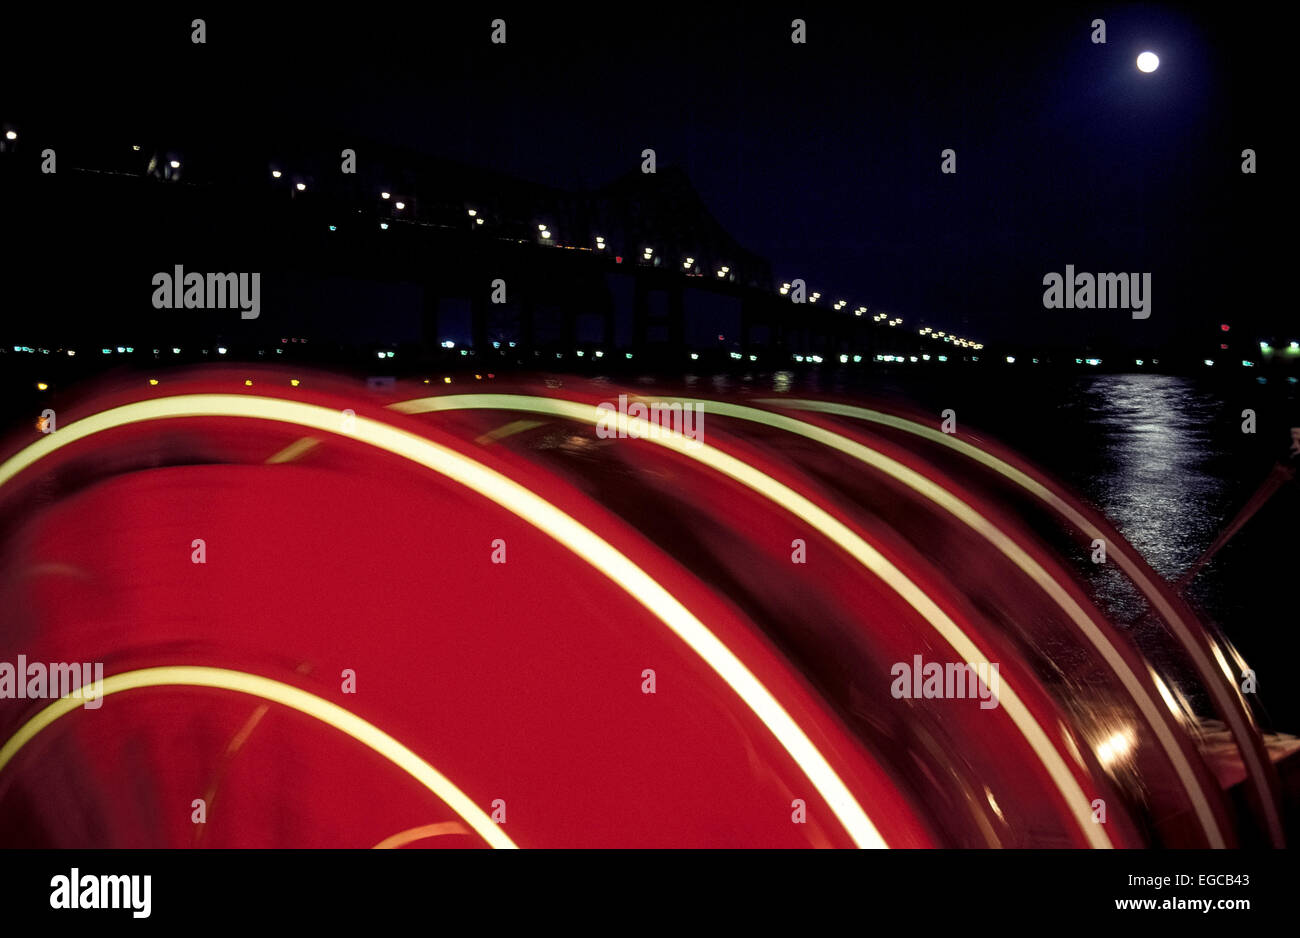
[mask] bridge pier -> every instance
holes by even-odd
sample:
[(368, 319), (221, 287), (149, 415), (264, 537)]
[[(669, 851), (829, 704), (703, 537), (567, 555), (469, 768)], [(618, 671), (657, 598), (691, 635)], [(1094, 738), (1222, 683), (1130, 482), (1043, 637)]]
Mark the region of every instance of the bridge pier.
[(667, 329), (670, 354), (680, 357), (684, 355), (686, 346), (685, 335), (684, 288), (680, 283), (668, 288), (667, 293)]
[(439, 333), (439, 321), (440, 291), (437, 285), (431, 281), (426, 281), (423, 286), (421, 313), (421, 331), (422, 341), (426, 354), (435, 354), (440, 347), (442, 339)]
[(648, 339), (649, 317), (649, 297), (647, 288), (642, 277), (634, 277), (632, 344), (638, 350), (646, 348)]
[(484, 292), (486, 288), (478, 288), (473, 290), (470, 299), (472, 344), (475, 351), (480, 357), (485, 355), (485, 350), (490, 346), (489, 331), (489, 319), (491, 308), (490, 297)]

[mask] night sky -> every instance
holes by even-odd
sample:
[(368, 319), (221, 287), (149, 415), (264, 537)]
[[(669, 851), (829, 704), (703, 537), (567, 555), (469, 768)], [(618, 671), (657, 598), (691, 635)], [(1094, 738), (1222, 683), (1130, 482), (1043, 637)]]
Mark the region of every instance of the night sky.
[[(811, 289), (987, 341), (1165, 343), (1202, 335), (1222, 318), (1280, 335), (1296, 319), (1276, 301), (1284, 256), (1269, 223), (1290, 195), (1279, 138), (1288, 120), (1279, 104), (1282, 29), (1237, 5), (1228, 18), (1155, 6), (1081, 7), (1034, 12), (1008, 8), (823, 11), (800, 4), (762, 11), (624, 4), (595, 8), (387, 11), (369, 4), (329, 15), (316, 12), (238, 14), (176, 9), (69, 15), (62, 11), (8, 14), (6, 95), (16, 118), (52, 116), (103, 132), (201, 133), (231, 142), (289, 135), (299, 126), (389, 143), (563, 188), (598, 187), (639, 166), (641, 149), (654, 147), (661, 166), (681, 165), (716, 218), (743, 244), (769, 259), (779, 280), (803, 276)], [(1127, 310), (1045, 310), (1041, 277), (1072, 262), (1079, 271), (1151, 271), (1152, 317), (1135, 322)], [(1162, 58), (1155, 74), (1139, 74), (1133, 59), (1148, 47)], [(1258, 175), (1240, 173), (1240, 151), (1249, 145), (1260, 155)], [(507, 46), (488, 43), (490, 19), (507, 18)], [(190, 44), (189, 20), (206, 15), (208, 44)], [(790, 43), (790, 21), (798, 15), (808, 22), (808, 44)], [(957, 152), (957, 175), (940, 174), (940, 151)], [(1090, 22), (1106, 19), (1107, 44), (1092, 44)]]

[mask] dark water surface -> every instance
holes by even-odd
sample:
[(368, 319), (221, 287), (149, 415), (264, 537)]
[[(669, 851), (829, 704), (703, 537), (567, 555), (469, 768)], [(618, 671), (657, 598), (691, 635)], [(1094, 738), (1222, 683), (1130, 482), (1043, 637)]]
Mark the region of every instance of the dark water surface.
[[(1275, 462), (1287, 460), (1290, 426), (1300, 425), (1297, 386), (1276, 376), (1262, 383), (1254, 375), (1196, 377), (1143, 374), (1042, 374), (1023, 381), (1005, 373), (942, 373), (899, 370), (864, 377), (845, 369), (817, 373), (687, 377), (688, 386), (720, 392), (742, 388), (788, 392), (817, 391), (897, 399), (934, 414), (937, 428), (942, 410), (952, 407), (960, 425), (986, 432), (1018, 451), (1104, 513), (1160, 575), (1174, 581), (1196, 561), (1268, 475)], [(1194, 578), (1185, 594), (1203, 615), (1219, 624), (1258, 675), (1260, 697), (1274, 729), (1300, 732), (1300, 690), (1289, 671), (1300, 652), (1300, 485), (1288, 482)], [(1256, 433), (1243, 433), (1243, 409), (1255, 410)]]

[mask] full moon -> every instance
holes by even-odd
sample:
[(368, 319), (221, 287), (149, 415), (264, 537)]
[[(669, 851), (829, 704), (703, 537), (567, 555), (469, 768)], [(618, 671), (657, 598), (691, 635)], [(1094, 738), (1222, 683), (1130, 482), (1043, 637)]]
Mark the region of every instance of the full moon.
[(1136, 64), (1140, 71), (1147, 73), (1153, 72), (1159, 67), (1159, 58), (1155, 53), (1148, 51), (1144, 51), (1137, 57)]

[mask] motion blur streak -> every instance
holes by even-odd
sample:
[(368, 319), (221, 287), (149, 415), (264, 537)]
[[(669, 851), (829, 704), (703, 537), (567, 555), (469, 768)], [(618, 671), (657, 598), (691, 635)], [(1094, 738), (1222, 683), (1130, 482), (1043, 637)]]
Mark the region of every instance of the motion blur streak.
[(1085, 611), (1052, 576), (1012, 539), (963, 501), (922, 474), (860, 443), (819, 426), (755, 408), (708, 400), (699, 402), (711, 413), (752, 421), (800, 435), (836, 449), (891, 476), (949, 512), (986, 539), (1038, 584), (1066, 614), (1106, 660), (1142, 711), (1169, 757), (1197, 811), (1198, 817), (1212, 847), (1223, 848), (1225, 843), (1206, 794), (1156, 703), (1113, 645), (1099, 629)]
[(397, 833), (380, 842), (372, 849), (395, 849), (420, 840), (447, 835), (468, 834), (467, 830), (459, 822), (443, 822), (418, 827)]
[[(471, 800), (449, 780), (411, 750), (375, 726), (337, 705), (293, 686), (245, 672), (205, 667), (178, 666), (152, 668), (125, 672), (104, 678), (102, 696), (141, 688), (174, 686), (205, 687), (244, 693), (277, 703), (316, 718), (362, 743), (403, 769), (461, 816), (487, 843), (497, 848), (515, 848), (513, 841)], [(30, 718), (0, 750), (0, 772), (31, 738), (80, 705), (80, 700), (68, 697), (56, 700)]]
[[(1110, 555), (1156, 609), (1195, 663), (1220, 712), (1229, 724), (1246, 765), (1274, 845), (1282, 846), (1285, 842), (1276, 791), (1271, 783), (1272, 769), (1261, 757), (1258, 726), (1236, 683), (1214, 636), (1199, 628), (1196, 633), (1122, 544), (1109, 537), (1049, 487), (1018, 468), (975, 446), (910, 420), (879, 411), (827, 401), (764, 399), (760, 403), (854, 418), (882, 424), (914, 434), (948, 447), (984, 465), (1025, 489), (1089, 537), (1107, 540)], [(1195, 636), (1198, 632), (1223, 667), (1216, 668)], [(1227, 671), (1227, 682), (1214, 678)]]
[[(812, 525), (893, 589), (934, 628), (969, 666), (988, 659), (960, 627), (922, 590), (884, 556), (836, 518), (794, 490), (749, 465), (709, 445), (687, 439), (679, 433), (661, 431), (652, 435), (649, 421), (618, 414), (618, 431), (624, 435), (630, 426), (636, 427), (639, 436), (699, 461), (745, 485)], [(1090, 802), (1057, 749), (1004, 677), (998, 696), (1001, 704), (1037, 755), (1085, 837), (1094, 847), (1111, 848), (1109, 836), (1091, 819)], [(475, 408), (530, 411), (596, 424), (602, 413), (591, 405), (541, 396), (478, 394), (425, 398), (393, 404), (392, 408), (408, 414)]]
[(283, 399), (239, 395), (197, 394), (142, 401), (117, 407), (77, 421), (19, 451), (0, 467), (0, 485), (53, 451), (104, 430), (136, 422), (182, 417), (240, 417), (294, 424), (358, 440), (430, 468), (493, 501), (568, 547), (635, 599), (679, 637), (716, 672), (768, 728), (815, 787), (858, 847), (888, 847), (869, 817), (819, 750), (771, 693), (717, 637), (658, 582), (594, 532), (516, 482), (463, 455), (414, 434), (356, 414), (350, 431), (343, 432), (339, 412), (322, 406)]

